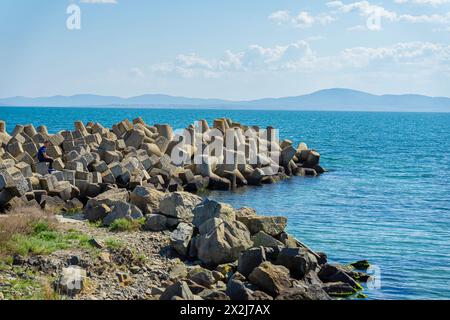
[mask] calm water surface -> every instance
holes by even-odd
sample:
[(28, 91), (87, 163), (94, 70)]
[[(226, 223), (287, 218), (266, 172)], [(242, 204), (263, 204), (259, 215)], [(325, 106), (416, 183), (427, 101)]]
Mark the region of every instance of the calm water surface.
[(51, 132), (72, 128), (74, 120), (96, 121), (108, 126), (123, 119), (142, 116), (147, 123), (170, 123), (176, 128), (182, 128), (200, 118), (211, 120), (225, 116), (246, 124), (272, 125), (280, 129), (281, 136), (296, 142), (302, 141), (321, 152), (322, 164), (329, 169), (329, 173), (314, 179), (297, 177), (272, 185), (256, 188), (246, 188), (233, 193), (215, 192), (210, 193), (211, 198), (230, 203), (236, 207), (247, 206), (256, 208), (260, 214), (283, 215), (289, 217), (288, 231), (315, 250), (327, 252), (330, 260), (346, 263), (359, 259), (368, 259), (381, 269), (381, 288), (367, 291), (370, 299), (450, 299), (450, 114), (412, 113), (308, 112), (262, 111), (176, 110), (160, 110), (77, 108), (62, 109), (50, 108), (0, 108), (0, 119), (7, 121), (7, 128), (10, 132), (16, 123), (37, 125), (46, 124)]

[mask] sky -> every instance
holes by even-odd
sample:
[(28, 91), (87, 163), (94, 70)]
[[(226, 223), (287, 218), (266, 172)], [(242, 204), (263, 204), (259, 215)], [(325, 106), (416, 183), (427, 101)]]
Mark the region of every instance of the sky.
[(393, 94), (414, 93), (435, 96), (450, 96), (450, 0), (333, 1), (271, 0), (170, 0), (0, 0), (0, 97), (25, 96), (31, 97), (88, 93), (126, 97), (154, 93), (203, 98), (217, 98), (239, 100), (300, 95), (327, 88), (349, 88), (377, 94)]

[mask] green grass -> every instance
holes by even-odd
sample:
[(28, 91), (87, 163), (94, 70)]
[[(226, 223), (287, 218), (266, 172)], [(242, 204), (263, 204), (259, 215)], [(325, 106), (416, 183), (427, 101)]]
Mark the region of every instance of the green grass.
[(106, 239), (105, 242), (106, 247), (110, 249), (117, 249), (123, 246), (123, 243), (119, 240), (112, 238), (108, 238), (110, 239)]
[(8, 250), (11, 255), (18, 254), (25, 256), (30, 254), (41, 255), (47, 255), (59, 250), (62, 250), (72, 248), (93, 248), (89, 243), (90, 237), (82, 233), (75, 230), (70, 230), (65, 233), (60, 232), (56, 230), (49, 224), (44, 221), (40, 221), (34, 225), (32, 234), (20, 234), (14, 235), (8, 243)]
[(115, 232), (126, 232), (139, 230), (145, 223), (145, 218), (141, 218), (136, 220), (122, 219), (118, 219), (113, 222), (110, 226), (110, 231)]
[(53, 289), (51, 285), (53, 280), (50, 278), (40, 278), (33, 275), (29, 275), (29, 276), (21, 278), (10, 279), (6, 280), (4, 284), (0, 289), (6, 300), (60, 300), (61, 298)]

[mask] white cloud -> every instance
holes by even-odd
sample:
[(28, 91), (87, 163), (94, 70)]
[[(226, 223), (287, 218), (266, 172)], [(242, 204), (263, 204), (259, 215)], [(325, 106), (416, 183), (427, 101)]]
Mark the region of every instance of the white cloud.
[(450, 0), (394, 0), (394, 2), (399, 4), (410, 3), (418, 4), (423, 5), (429, 5), (436, 6), (450, 3)]
[[(327, 6), (334, 9), (343, 14), (354, 12), (358, 12), (360, 16), (367, 19), (367, 29), (362, 26), (357, 26), (347, 29), (350, 30), (359, 30), (366, 29), (376, 31), (381, 30), (381, 23), (383, 19), (393, 22), (418, 23), (443, 24), (450, 24), (450, 13), (444, 14), (417, 15), (407, 14), (398, 14), (397, 12), (386, 9), (380, 5), (376, 5), (372, 4), (368, 1), (361, 1), (345, 4), (341, 1), (329, 1)], [(442, 4), (450, 1), (450, 0), (414, 0), (415, 3), (428, 4)], [(404, 3), (409, 0), (396, 0), (397, 3)]]
[(280, 25), (289, 25), (295, 28), (308, 28), (312, 26), (317, 23), (323, 25), (330, 23), (336, 19), (330, 15), (322, 13), (315, 16), (311, 15), (308, 11), (302, 11), (295, 15), (291, 15), (290, 11), (281, 10), (272, 13), (269, 17), (269, 20), (273, 21)]
[(150, 69), (151, 73), (179, 75), (183, 78), (216, 78), (237, 73), (253, 74), (272, 73), (283, 74), (283, 72), (293, 73), (336, 72), (345, 72), (353, 70), (367, 70), (367, 72), (392, 72), (392, 68), (406, 68), (410, 73), (422, 70), (446, 72), (450, 75), (450, 45), (427, 42), (402, 42), (390, 46), (378, 47), (354, 47), (345, 49), (334, 55), (320, 55), (312, 49), (308, 41), (300, 41), (290, 44), (267, 47), (255, 44), (240, 52), (236, 53), (227, 50), (221, 58), (208, 59), (196, 54), (179, 54), (174, 61), (153, 65)]

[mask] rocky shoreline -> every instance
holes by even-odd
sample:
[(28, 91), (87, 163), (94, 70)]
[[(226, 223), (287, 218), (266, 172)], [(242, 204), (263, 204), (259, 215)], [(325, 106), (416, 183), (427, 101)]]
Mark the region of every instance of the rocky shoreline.
[[(328, 264), (326, 254), (315, 252), (285, 232), (287, 218), (280, 216), (260, 216), (251, 208), (236, 209), (226, 204), (203, 198), (195, 194), (207, 189), (229, 190), (245, 185), (264, 185), (293, 175), (314, 176), (327, 172), (319, 164), (320, 154), (301, 143), (295, 148), (290, 140), (279, 141), (275, 129), (241, 125), (229, 119), (216, 119), (212, 128), (203, 120), (177, 133), (168, 125), (148, 125), (140, 117), (132, 122), (125, 120), (108, 129), (97, 123), (75, 122), (75, 130), (49, 134), (45, 126), (36, 129), (31, 125), (17, 125), (11, 135), (5, 132), (5, 122), (0, 122), (0, 207), (6, 220), (14, 212), (25, 212), (31, 208), (54, 215), (80, 213), (81, 220), (59, 218), (58, 231), (82, 230), (90, 238), (89, 245), (96, 251), (57, 251), (48, 256), (36, 254), (14, 254), (5, 268), (0, 268), (0, 277), (13, 277), (15, 267), (53, 275), (51, 289), (67, 298), (82, 299), (243, 300), (325, 300), (358, 295), (362, 288), (360, 283), (370, 279), (361, 269), (368, 269), (368, 263), (363, 261), (352, 266)], [(37, 150), (44, 141), (51, 142), (46, 154), (54, 159), (55, 172), (49, 173), (47, 164), (35, 161)], [(111, 248), (101, 243), (106, 233), (126, 240), (129, 247)], [(118, 234), (111, 232), (123, 225), (137, 226), (134, 230)]]

